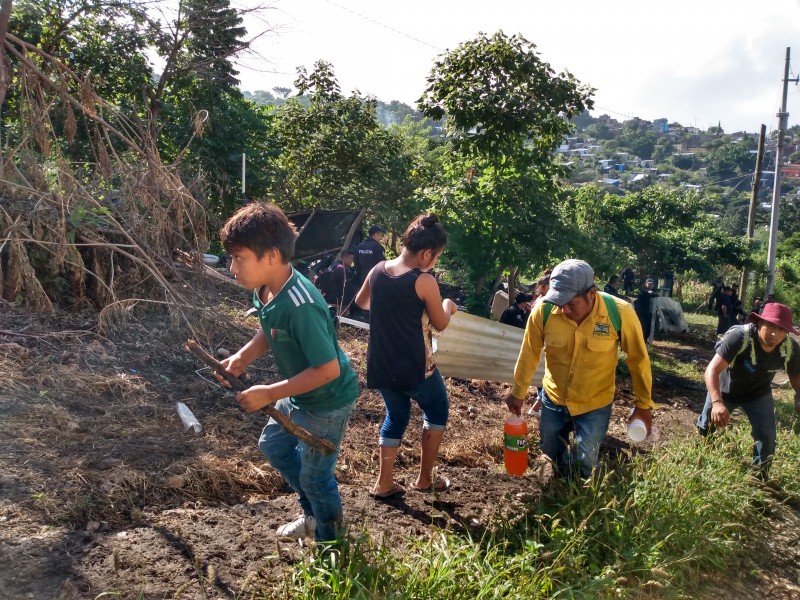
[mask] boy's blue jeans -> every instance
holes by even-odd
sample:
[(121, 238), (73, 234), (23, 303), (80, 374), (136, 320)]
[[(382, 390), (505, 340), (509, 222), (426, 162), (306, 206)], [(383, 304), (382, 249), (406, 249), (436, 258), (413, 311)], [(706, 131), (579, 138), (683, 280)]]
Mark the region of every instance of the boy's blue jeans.
[(336, 453), (326, 454), (306, 444), (285, 430), (271, 418), (264, 428), (259, 441), (259, 448), (273, 467), (279, 471), (299, 497), (299, 502), (305, 515), (316, 517), (316, 540), (321, 541), (336, 541), (340, 536), (343, 516), (342, 503), (334, 473), (336, 462), (348, 420), (355, 406), (355, 401), (340, 409), (313, 413), (293, 406), (287, 397), (274, 404), (275, 409), (286, 415), (295, 423), (317, 436), (331, 441), (337, 448)]
[[(731, 413), (737, 408), (741, 408), (749, 420), (751, 427), (751, 434), (754, 441), (752, 465), (760, 469), (764, 475), (768, 477), (770, 464), (776, 448), (776, 426), (773, 397), (771, 392), (763, 396), (742, 402), (734, 402), (723, 400), (726, 409)], [(697, 421), (697, 427), (701, 434), (705, 436), (714, 431), (715, 427), (711, 421), (712, 400), (709, 394), (707, 394), (703, 409)]]
[[(589, 478), (597, 463), (600, 444), (607, 433), (612, 409), (611, 404), (577, 416), (570, 415), (567, 407), (552, 403), (542, 388), (542, 412), (540, 422), (540, 448), (555, 464), (559, 474), (563, 476), (569, 474), (571, 468), (577, 467), (582, 477)], [(571, 455), (568, 451), (570, 431), (574, 433)]]

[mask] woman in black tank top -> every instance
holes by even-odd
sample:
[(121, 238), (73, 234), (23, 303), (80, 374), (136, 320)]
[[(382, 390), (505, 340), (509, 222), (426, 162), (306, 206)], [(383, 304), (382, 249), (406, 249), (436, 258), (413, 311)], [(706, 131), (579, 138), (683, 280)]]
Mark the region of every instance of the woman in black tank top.
[(450, 483), (445, 479), (433, 480), (433, 468), (446, 425), (449, 406), (443, 381), (433, 362), (430, 349), (431, 327), (439, 331), (444, 330), (458, 307), (449, 299), (442, 301), (437, 282), (429, 272), (445, 248), (447, 235), (435, 214), (418, 216), (409, 226), (403, 237), (403, 250), (398, 258), (380, 263), (372, 269), (355, 300), (359, 307), (370, 312), (370, 336), (367, 357), (367, 385), (381, 393), (387, 409), (379, 441), (380, 468), (378, 479), (370, 492), (377, 498), (386, 498), (406, 491), (394, 479), (393, 472), (395, 459), (410, 418), (410, 402), (412, 398), (422, 407), (424, 417), (420, 471), (412, 489), (423, 491), (444, 491)]

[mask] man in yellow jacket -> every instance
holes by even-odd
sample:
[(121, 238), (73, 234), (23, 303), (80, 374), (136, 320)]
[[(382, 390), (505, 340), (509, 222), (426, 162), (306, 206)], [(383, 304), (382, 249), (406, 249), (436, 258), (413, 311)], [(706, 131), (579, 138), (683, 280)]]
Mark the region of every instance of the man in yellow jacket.
[[(619, 345), (626, 354), (635, 397), (635, 408), (629, 420), (641, 418), (650, 433), (654, 404), (651, 397), (652, 379), (651, 367), (639, 320), (632, 306), (622, 299), (612, 298), (618, 313), (610, 317), (608, 306), (595, 287), (593, 267), (581, 260), (569, 259), (556, 266), (551, 274), (549, 291), (529, 317), (514, 374), (514, 385), (506, 401), (510, 412), (519, 415), (543, 350), (545, 355), (540, 431), (542, 452), (552, 459), (560, 475), (567, 475), (571, 468), (577, 468), (583, 477), (589, 477), (597, 462), (599, 447), (608, 429), (615, 390), (615, 373)], [(570, 431), (574, 433), (571, 456), (568, 451)]]

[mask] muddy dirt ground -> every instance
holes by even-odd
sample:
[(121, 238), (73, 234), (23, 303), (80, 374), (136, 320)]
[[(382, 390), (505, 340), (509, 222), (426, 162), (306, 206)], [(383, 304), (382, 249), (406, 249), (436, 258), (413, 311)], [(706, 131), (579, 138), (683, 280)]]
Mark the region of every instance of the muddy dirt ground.
[[(295, 498), (257, 450), (256, 442), (266, 419), (263, 414), (246, 415), (182, 346), (190, 335), (218, 354), (237, 350), (258, 323), (241, 319), (238, 329), (207, 319), (192, 329), (165, 316), (129, 314), (124, 321), (98, 323), (98, 315), (91, 311), (43, 317), (4, 304), (0, 312), (0, 599), (92, 598), (109, 591), (125, 598), (240, 598), (260, 589), (282, 598), (282, 583), (309, 547), (276, 536), (277, 527), (298, 515)], [(363, 389), (349, 426), (337, 472), (350, 531), (397, 544), (424, 537), (439, 528), (479, 535), (500, 517), (512, 518), (551, 484), (552, 469), (532, 443), (529, 472), (522, 478), (508, 478), (502, 466), (501, 431), (508, 385), (448, 378), (452, 417), (440, 455), (438, 472), (453, 481), (450, 491), (436, 496), (411, 492), (390, 501), (376, 501), (367, 494), (377, 471), (376, 440), (384, 409), (378, 393), (364, 389), (366, 332), (342, 326), (340, 340), (358, 372)], [(729, 597), (797, 598), (798, 522), (776, 523), (775, 546), (762, 563), (737, 566), (751, 576), (720, 586)], [(662, 439), (694, 435), (693, 422), (705, 396), (697, 382), (656, 373), (653, 396), (661, 408), (654, 419)], [(655, 343), (655, 351), (703, 369), (713, 345), (695, 335), (682, 335)], [(623, 421), (632, 399), (629, 382), (621, 380), (605, 452), (610, 458), (629, 451), (647, 451), (648, 445), (632, 450), (625, 441)], [(416, 411), (397, 462), (398, 478), (412, 482), (419, 462), (420, 414)], [(185, 401), (204, 426), (200, 434), (184, 431), (174, 405)], [(224, 308), (231, 315), (240, 315), (247, 306), (247, 294), (225, 291)], [(268, 357), (250, 368), (251, 381), (267, 379), (276, 373)], [(536, 421), (532, 420), (532, 439), (536, 440)]]

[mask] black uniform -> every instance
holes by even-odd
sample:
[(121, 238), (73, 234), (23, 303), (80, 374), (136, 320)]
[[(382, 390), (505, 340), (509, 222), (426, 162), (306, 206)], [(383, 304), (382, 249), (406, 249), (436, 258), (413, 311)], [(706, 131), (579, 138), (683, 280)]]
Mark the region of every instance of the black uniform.
[(499, 322), (508, 325), (510, 325), (525, 329), (526, 324), (529, 313), (515, 304), (505, 310), (500, 317)]
[(384, 248), (378, 241), (373, 238), (369, 238), (358, 245), (356, 250), (355, 257), (356, 282), (359, 288), (362, 285), (372, 268), (379, 263), (385, 260), (384, 252)]

